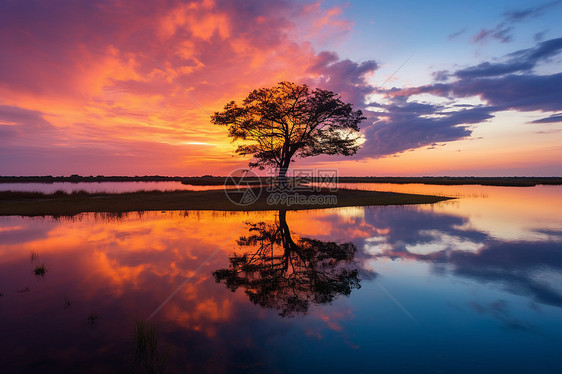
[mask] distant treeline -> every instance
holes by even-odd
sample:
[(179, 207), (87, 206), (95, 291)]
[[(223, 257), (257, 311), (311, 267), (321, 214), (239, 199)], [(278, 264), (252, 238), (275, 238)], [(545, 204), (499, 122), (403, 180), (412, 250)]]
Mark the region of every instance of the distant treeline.
[[(52, 176), (0, 176), (0, 183), (46, 183), (46, 184), (58, 182), (77, 183), (91, 183), (114, 182), (161, 182), (172, 181), (181, 182), (185, 184), (198, 185), (215, 185), (232, 184), (236, 183), (234, 179), (238, 180), (240, 177), (230, 178), (209, 175), (192, 177), (166, 176), (153, 175), (149, 176), (105, 176), (101, 175), (95, 176), (82, 176), (78, 175), (64, 176)], [(249, 181), (250, 179), (254, 179), (254, 183), (259, 183), (259, 178), (246, 178), (245, 181)]]
[(172, 177), (155, 175), (149, 176), (105, 176), (101, 175), (95, 176), (81, 176), (76, 174), (69, 176), (0, 176), (0, 183), (44, 183), (67, 182), (73, 183), (88, 182), (141, 182), (164, 181), (181, 181), (186, 178), (176, 176)]
[(549, 185), (562, 185), (562, 177), (446, 177), (448, 176), (436, 177), (425, 176), (423, 177), (338, 177), (339, 183), (381, 183), (404, 184), (420, 184), (443, 185), (475, 185), (498, 186), (522, 186)]
[[(476, 185), (499, 186), (511, 186), (562, 185), (562, 177), (445, 177), (427, 177), (340, 177), (336, 179), (340, 183), (378, 183), (409, 184), (413, 183), (439, 185)], [(63, 176), (0, 176), (0, 183), (44, 183), (67, 182), (73, 183), (86, 182), (146, 182), (175, 181), (193, 185), (218, 185), (238, 183), (238, 177), (236, 181), (231, 178), (209, 175), (193, 177), (167, 176), (154, 175), (150, 176), (88, 176), (72, 175), (67, 177)], [(308, 182), (333, 182), (335, 179), (323, 180), (316, 178), (296, 178), (299, 183)], [(260, 178), (245, 178), (244, 182), (260, 184)], [(261, 177), (261, 183), (268, 181), (267, 177)]]

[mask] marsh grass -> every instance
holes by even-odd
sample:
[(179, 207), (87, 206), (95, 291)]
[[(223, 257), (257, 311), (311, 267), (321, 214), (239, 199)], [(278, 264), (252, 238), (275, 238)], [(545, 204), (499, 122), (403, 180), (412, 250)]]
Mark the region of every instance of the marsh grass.
[(135, 364), (139, 364), (143, 368), (146, 373), (164, 373), (164, 367), (168, 354), (168, 350), (162, 352), (159, 346), (159, 339), (154, 324), (140, 320), (135, 320), (135, 341), (136, 345), (135, 358)]
[(98, 318), (98, 313), (95, 311), (89, 313), (88, 318), (87, 318), (90, 325), (94, 325), (96, 322)]
[(299, 195), (335, 195), (337, 202), (333, 203), (317, 204), (275, 205), (268, 203), (268, 193), (258, 188), (254, 192), (258, 199), (250, 205), (238, 205), (229, 200), (224, 191), (220, 190), (192, 191), (147, 191), (120, 193), (89, 193), (82, 191), (69, 194), (64, 192), (51, 194), (16, 192), (0, 193), (0, 215), (43, 216), (47, 215), (56, 217), (71, 216), (86, 212), (101, 212), (118, 214), (123, 212), (142, 211), (194, 210), (239, 211), (295, 210), (330, 208), (352, 206), (424, 204), (437, 202), (450, 199), (447, 197), (358, 190), (340, 189), (336, 192), (325, 190), (299, 193)]
[(32, 262), (37, 260), (39, 257), (39, 256), (38, 252), (34, 251), (31, 251), (31, 256), (30, 254), (31, 260)]
[(42, 265), (37, 265), (34, 269), (34, 273), (36, 277), (40, 278), (44, 278), (47, 272), (47, 270), (44, 264), (40, 264)]
[(58, 190), (52, 193), (33, 192), (21, 191), (0, 191), (0, 201), (7, 200), (27, 200), (56, 198), (67, 197), (82, 197), (87, 196), (96, 195), (96, 193), (90, 193), (84, 190), (74, 191), (70, 193), (62, 190)]

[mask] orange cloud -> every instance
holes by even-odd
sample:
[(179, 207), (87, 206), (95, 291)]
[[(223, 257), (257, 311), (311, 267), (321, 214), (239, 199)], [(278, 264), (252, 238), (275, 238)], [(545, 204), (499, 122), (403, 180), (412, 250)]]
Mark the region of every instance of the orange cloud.
[[(340, 8), (325, 9), (318, 4), (311, 6), (285, 0), (276, 3), (250, 2), (244, 5), (222, 1), (156, 2), (109, 2), (102, 7), (93, 2), (84, 7), (44, 3), (32, 10), (17, 2), (5, 7), (0, 33), (9, 33), (13, 37), (1, 39), (2, 49), (11, 51), (0, 63), (4, 78), (0, 81), (0, 131), (10, 133), (12, 137), (3, 139), (0, 157), (12, 160), (0, 167), (2, 174), (51, 174), (79, 172), (85, 174), (226, 174), (235, 166), (245, 166), (246, 161), (232, 157), (233, 148), (223, 130), (210, 126), (208, 114), (220, 109), (228, 101), (241, 98), (251, 89), (274, 84), (281, 80), (306, 81), (321, 75), (317, 70), (324, 70), (323, 76), (344, 74), (341, 68), (329, 70), (328, 65), (318, 65), (318, 54), (310, 43), (302, 40), (302, 35), (343, 34), (350, 26), (342, 20)], [(36, 145), (34, 134), (26, 125), (25, 111), (31, 111), (51, 125)], [(6, 128), (2, 107), (20, 109), (19, 123)], [(193, 143), (210, 143), (213, 148), (195, 147)]]

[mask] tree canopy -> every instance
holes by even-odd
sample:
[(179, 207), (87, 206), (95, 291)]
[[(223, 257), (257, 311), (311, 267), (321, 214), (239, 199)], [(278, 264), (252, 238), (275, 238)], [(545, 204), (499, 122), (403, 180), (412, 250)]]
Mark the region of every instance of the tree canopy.
[(347, 156), (355, 154), (361, 145), (361, 135), (358, 124), (365, 118), (360, 110), (353, 110), (352, 105), (342, 101), (338, 94), (317, 88), (312, 90), (306, 85), (300, 85), (289, 82), (281, 82), (277, 86), (254, 90), (244, 99), (240, 105), (233, 101), (226, 104), (223, 111), (214, 113), (210, 121), (214, 124), (228, 127), (229, 136), (236, 140), (243, 141), (236, 151), (239, 155), (249, 155), (254, 156), (248, 166), (263, 169), (267, 166), (277, 168), (280, 177), (284, 177), (294, 156), (305, 157), (323, 154), (333, 155), (338, 154)]

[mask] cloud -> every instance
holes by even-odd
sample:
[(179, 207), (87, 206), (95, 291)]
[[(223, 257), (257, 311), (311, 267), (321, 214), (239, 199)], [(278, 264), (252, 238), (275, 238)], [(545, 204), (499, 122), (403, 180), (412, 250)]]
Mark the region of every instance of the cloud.
[(545, 76), (535, 75), (510, 75), (495, 79), (486, 78), (469, 81), (461, 80), (452, 85), (451, 90), (452, 94), (456, 97), (466, 97), (477, 96), (486, 101), (488, 105), (495, 106), (495, 111), (511, 109), (521, 111), (555, 111), (562, 110), (562, 73)]
[(377, 157), (402, 152), (406, 150), (435, 145), (436, 143), (453, 141), (470, 136), (472, 132), (468, 125), (484, 121), (493, 117), (489, 108), (478, 107), (453, 111), (446, 111), (441, 106), (411, 102), (406, 102), (401, 104), (395, 103), (383, 106), (388, 112), (376, 123), (365, 130), (365, 136), (367, 141), (359, 152), (359, 156)]
[(53, 129), (53, 125), (43, 118), (44, 114), (40, 112), (12, 106), (0, 105), (0, 117), (2, 120), (2, 125), (7, 126), (11, 126), (26, 127), (34, 131), (49, 130)]
[[(366, 142), (359, 153), (361, 157), (380, 157), (440, 143), (453, 141), (469, 137), (472, 133), (471, 125), (480, 123), (494, 117), (494, 113), (506, 110), (556, 112), (562, 111), (562, 73), (546, 75), (537, 75), (533, 71), (538, 64), (550, 61), (562, 51), (562, 37), (538, 43), (535, 47), (517, 51), (506, 56), (503, 62), (486, 62), (452, 72), (440, 71), (433, 73), (437, 83), (417, 87), (395, 88), (376, 91), (387, 97), (383, 104), (372, 103), (370, 107), (378, 117), (375, 124), (365, 129)], [(427, 94), (447, 99), (449, 103), (440, 105), (416, 101), (413, 96)], [(485, 104), (477, 106), (459, 106), (457, 100), (478, 97)], [(534, 121), (538, 123), (558, 122), (560, 114)]]
[(448, 38), (450, 40), (454, 39), (466, 32), (466, 28), (463, 28), (449, 35)]
[(44, 113), (14, 106), (0, 105), (0, 138), (0, 145), (3, 147), (40, 144), (57, 139), (61, 134), (51, 123), (44, 118)]
[(540, 42), (540, 41), (544, 40), (545, 36), (548, 32), (550, 30), (543, 30), (545, 31), (538, 32), (534, 34), (533, 38), (536, 42)]
[(448, 80), (451, 74), (450, 73), (448, 70), (440, 70), (442, 71), (437, 71), (432, 73), (434, 80), (439, 82)]
[(512, 41), (513, 39), (512, 33), (513, 29), (512, 25), (541, 15), (548, 9), (562, 3), (560, 0), (556, 0), (544, 4), (528, 8), (516, 9), (507, 11), (503, 14), (502, 21), (493, 28), (489, 29), (483, 28), (473, 38), (473, 42), (483, 44), (493, 39), (495, 39), (502, 43), (506, 43)]
[(517, 51), (510, 54), (507, 61), (500, 63), (495, 63), (485, 62), (475, 66), (459, 70), (454, 75), (460, 78), (474, 78), (496, 76), (519, 72), (529, 72), (540, 62), (542, 62), (559, 54), (562, 50), (562, 38), (557, 38), (539, 43), (536, 47)]
[(511, 10), (504, 13), (504, 17), (507, 21), (514, 22), (519, 22), (524, 20), (542, 15), (544, 11), (561, 3), (561, 0), (556, 0), (544, 4), (528, 8), (516, 10)]
[(562, 122), (562, 114), (554, 114), (548, 117), (547, 117), (532, 121), (532, 123), (553, 123)]
[[(167, 1), (148, 0), (143, 2), (108, 0), (82, 2), (0, 2), (0, 48), (11, 52), (0, 58), (0, 104), (34, 113), (36, 117), (22, 118), (18, 126), (0, 125), (2, 142), (19, 140), (21, 147), (4, 148), (1, 152), (12, 160), (11, 166), (0, 164), (0, 173), (17, 170), (24, 174), (32, 170), (49, 174), (68, 169), (59, 163), (46, 166), (44, 159), (60, 160), (79, 152), (87, 162), (90, 171), (97, 162), (100, 169), (113, 169), (112, 165), (125, 165), (139, 159), (130, 155), (139, 155), (134, 143), (142, 144), (147, 152), (168, 152), (158, 156), (160, 164), (144, 162), (144, 173), (188, 174), (200, 170), (202, 153), (188, 144), (214, 138), (217, 146), (208, 158), (225, 165), (246, 164), (244, 160), (231, 158), (232, 147), (224, 131), (210, 125), (207, 113), (220, 109), (228, 101), (241, 98), (254, 88), (271, 86), (285, 79), (334, 90), (358, 107), (363, 106), (364, 96), (371, 91), (366, 77), (378, 68), (374, 61), (357, 62), (341, 58), (332, 51), (318, 52), (310, 41), (337, 38), (347, 33), (352, 23), (342, 18), (341, 7), (292, 0), (252, 1), (215, 0)], [(51, 124), (53, 133), (42, 137), (41, 143), (25, 154), (33, 138), (33, 128), (39, 126), (41, 118)], [(173, 82), (170, 76), (180, 82), (185, 91)], [(4, 110), (0, 121), (8, 121)], [(201, 109), (191, 97), (195, 98), (206, 110)], [(44, 165), (44, 169), (30, 165)], [(78, 164), (75, 172), (82, 172)]]
[(307, 71), (313, 76), (307, 80), (311, 85), (324, 88), (340, 94), (344, 100), (352, 102), (355, 106), (360, 108), (364, 106), (365, 97), (372, 92), (374, 88), (368, 82), (366, 78), (373, 73), (379, 68), (375, 60), (369, 60), (359, 63), (349, 60), (340, 60), (338, 55), (333, 52), (321, 52), (312, 60), (312, 64)]
[(502, 43), (506, 43), (512, 41), (512, 34), (511, 36), (512, 27), (507, 27), (504, 23), (500, 23), (493, 29), (481, 29), (481, 31), (473, 37), (473, 42), (478, 42), (482, 43), (486, 42), (491, 39), (495, 39)]
[(452, 99), (457, 98), (479, 97), (486, 102), (489, 111), (498, 111), (511, 109), (521, 111), (557, 111), (562, 110), (562, 73), (548, 75), (536, 75), (532, 74), (522, 75), (512, 74), (496, 78), (462, 78), (447, 84), (436, 84), (398, 90), (390, 91), (390, 95), (397, 97), (407, 97), (418, 94), (427, 93)]

